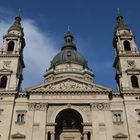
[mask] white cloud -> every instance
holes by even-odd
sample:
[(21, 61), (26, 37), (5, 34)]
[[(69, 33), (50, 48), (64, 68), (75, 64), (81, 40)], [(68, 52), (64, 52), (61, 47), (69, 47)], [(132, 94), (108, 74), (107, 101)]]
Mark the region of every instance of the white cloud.
[[(42, 80), (43, 82), (43, 75), (45, 72), (46, 68), (48, 68), (51, 60), (56, 53), (57, 51), (54, 46), (54, 42), (52, 41), (51, 36), (42, 32), (37, 26), (33, 20), (29, 19), (26, 19), (22, 21), (23, 24), (25, 36), (26, 44), (24, 51), (24, 59), (26, 67), (23, 74), (24, 76), (24, 78), (22, 86), (24, 88), (40, 83)], [(6, 32), (10, 25), (10, 24), (5, 21), (1, 21), (0, 24), (0, 43), (2, 46), (2, 37)]]

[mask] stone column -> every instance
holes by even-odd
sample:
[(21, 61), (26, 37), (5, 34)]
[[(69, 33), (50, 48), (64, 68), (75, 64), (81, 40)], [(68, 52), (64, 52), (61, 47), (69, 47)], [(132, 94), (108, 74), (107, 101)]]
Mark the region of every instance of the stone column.
[(87, 132), (84, 132), (84, 140), (88, 140), (87, 136)]
[(91, 131), (90, 133), (91, 137), (90, 135), (90, 140), (93, 140), (93, 133)]
[(53, 132), (51, 132), (51, 140), (55, 140), (55, 133)]

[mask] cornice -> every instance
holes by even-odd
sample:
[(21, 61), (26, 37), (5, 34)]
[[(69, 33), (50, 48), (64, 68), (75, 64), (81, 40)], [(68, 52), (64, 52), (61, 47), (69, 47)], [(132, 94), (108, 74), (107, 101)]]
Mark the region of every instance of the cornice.
[(140, 95), (140, 89), (136, 90), (127, 90), (121, 91), (121, 95), (122, 94), (125, 96), (129, 96)]
[(17, 94), (16, 97), (16, 98), (20, 98), (18, 97), (23, 98), (28, 98), (29, 97), (27, 92), (21, 92)]
[(19, 57), (21, 55), (17, 54), (0, 54), (0, 57)]
[(91, 95), (95, 94), (102, 95), (109, 95), (107, 94), (112, 93), (112, 91), (106, 90), (101, 91), (97, 90), (98, 91), (92, 90), (48, 90), (44, 91), (40, 90), (31, 90), (29, 91), (30, 90), (26, 91), (28, 94), (33, 95), (39, 94), (44, 95), (44, 94), (51, 95)]
[(10, 96), (15, 95), (19, 92), (15, 91), (0, 91), (0, 95), (5, 96)]

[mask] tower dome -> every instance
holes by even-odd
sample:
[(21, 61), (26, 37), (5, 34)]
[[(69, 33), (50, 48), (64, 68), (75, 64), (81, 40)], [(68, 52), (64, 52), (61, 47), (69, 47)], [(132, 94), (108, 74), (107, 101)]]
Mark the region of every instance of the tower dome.
[(49, 81), (60, 78), (70, 76), (70, 77), (74, 77), (82, 79), (89, 81), (93, 81), (93, 74), (91, 70), (88, 67), (86, 59), (78, 52), (76, 46), (73, 42), (74, 38), (69, 31), (68, 32), (64, 38), (64, 40), (65, 40), (60, 52), (55, 56), (51, 62), (51, 66), (50, 67), (46, 72), (44, 76), (45, 80), (45, 81)]
[(65, 41), (61, 49), (61, 53), (60, 51), (53, 59), (51, 63), (51, 67), (54, 67), (61, 64), (65, 64), (67, 63), (72, 64), (76, 64), (80, 65), (84, 67), (87, 67), (87, 62), (83, 56), (78, 52), (76, 46), (73, 42), (73, 38), (74, 39), (70, 32), (69, 31), (65, 37), (64, 36)]

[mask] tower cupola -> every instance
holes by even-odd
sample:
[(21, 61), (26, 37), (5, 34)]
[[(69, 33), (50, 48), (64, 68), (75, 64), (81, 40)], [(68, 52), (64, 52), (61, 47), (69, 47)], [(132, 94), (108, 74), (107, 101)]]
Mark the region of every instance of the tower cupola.
[(129, 29), (125, 23), (124, 22), (123, 17), (120, 13), (119, 9), (118, 8), (117, 18), (116, 16), (117, 23), (116, 30), (120, 30), (124, 29), (125, 30), (129, 30)]
[(64, 37), (64, 43), (62, 48), (60, 49), (62, 50), (68, 47), (72, 49), (77, 50), (76, 45), (73, 43), (74, 39), (74, 38), (70, 32), (69, 30), (68, 32)]
[(12, 26), (8, 29), (8, 33), (15, 34), (17, 33), (19, 35), (20, 34), (24, 35), (22, 26), (21, 25), (21, 18), (19, 13), (15, 18), (15, 20)]

